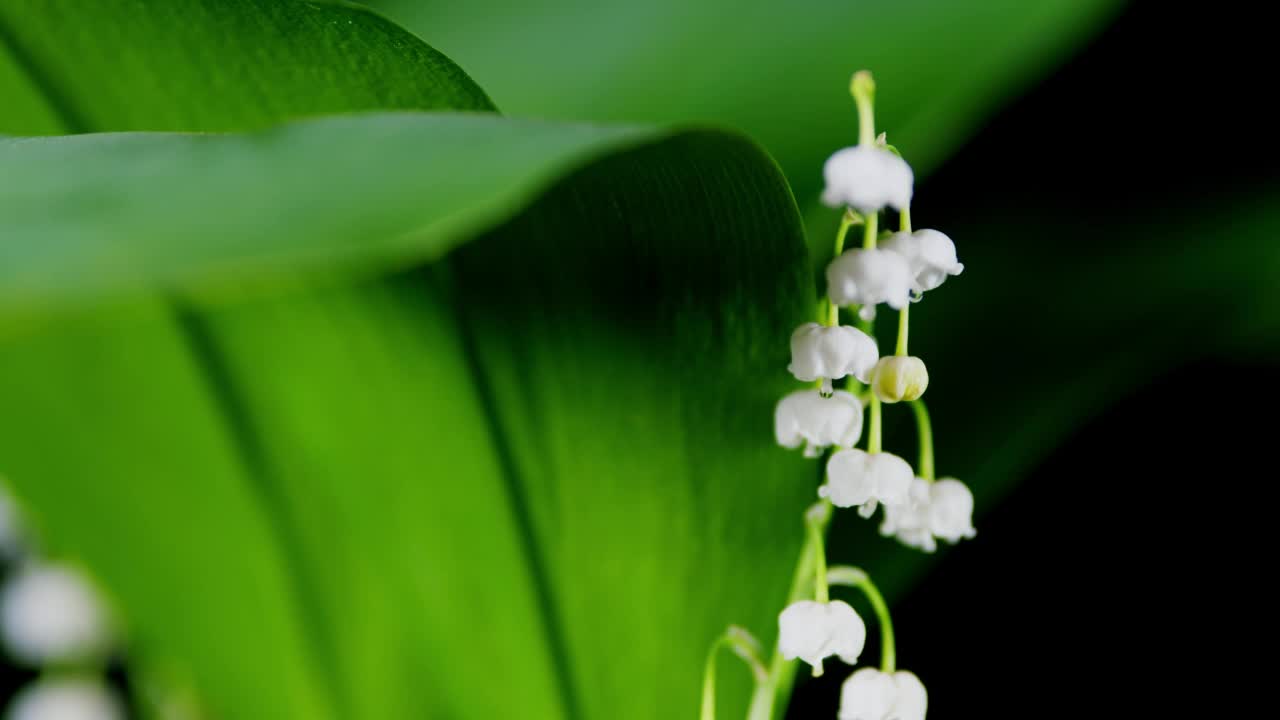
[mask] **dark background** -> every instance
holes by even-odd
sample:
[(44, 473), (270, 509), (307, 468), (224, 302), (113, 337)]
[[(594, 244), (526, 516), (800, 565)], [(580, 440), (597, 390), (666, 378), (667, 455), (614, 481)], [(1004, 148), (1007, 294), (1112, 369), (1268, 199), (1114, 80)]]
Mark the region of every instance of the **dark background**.
[[(930, 718), (1260, 717), (1248, 696), (1269, 685), (1246, 679), (1272, 623), (1263, 612), (1273, 561), (1268, 485), (1274, 483), (1280, 349), (1242, 356), (1229, 346), (1206, 347), (1194, 363), (1168, 372), (1095, 417), (1047, 457), (1004, 500), (977, 511), (978, 538), (944, 550), (930, 574), (894, 605), (898, 665), (919, 674), (930, 692)], [(917, 197), (937, 228), (964, 228), (1020, 202), (1058, 210), (1072, 224), (1098, 228), (1217, 197), (1276, 187), (1276, 113), (1260, 105), (1258, 69), (1275, 66), (1274, 39), (1260, 4), (1140, 2), (1132, 5), (1085, 50), (990, 122), (978, 137), (918, 188)], [(844, 671), (814, 681), (802, 675), (788, 718), (832, 717)], [(1088, 231), (1048, 253), (1095, 253), (1101, 264), (1113, 248)], [(1130, 241), (1160, 253), (1160, 237), (1132, 233)], [(872, 626), (865, 659), (876, 663), (878, 634)], [(1197, 343), (1199, 316), (1188, 315), (1187, 341)], [(1109, 348), (1081, 348), (1081, 352), (1127, 353), (1123, 340)], [(1054, 361), (1023, 347), (1018, 362)], [(1029, 304), (1069, 302), (1069, 298), (1028, 298)], [(831, 551), (854, 558), (867, 547)]]

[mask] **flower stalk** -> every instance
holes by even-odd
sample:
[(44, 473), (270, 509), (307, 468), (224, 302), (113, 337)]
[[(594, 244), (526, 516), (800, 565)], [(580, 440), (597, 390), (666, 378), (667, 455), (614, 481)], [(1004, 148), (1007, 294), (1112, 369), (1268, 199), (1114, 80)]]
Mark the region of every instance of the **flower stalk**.
[[(775, 425), (778, 443), (816, 459), (827, 453), (825, 480), (816, 491), (821, 500), (806, 511), (804, 543), (792, 579), (787, 607), (778, 615), (778, 641), (766, 672), (761, 668), (747, 720), (777, 720), (779, 699), (789, 696), (800, 659), (810, 664), (816, 677), (831, 658), (856, 666), (866, 642), (866, 624), (850, 604), (831, 598), (831, 585), (857, 587), (868, 599), (879, 622), (882, 639), (880, 669), (861, 668), (842, 685), (840, 717), (891, 717), (901, 720), (923, 720), (928, 697), (922, 683), (910, 672), (897, 670), (895, 633), (886, 601), (865, 571), (851, 566), (828, 566), (825, 538), (835, 508), (855, 508), (858, 516), (870, 518), (883, 507), (881, 534), (930, 553), (939, 539), (952, 542), (973, 536), (971, 492), (956, 479), (934, 480), (933, 438), (928, 411), (919, 399), (930, 382), (924, 361), (908, 354), (910, 305), (963, 270), (950, 237), (931, 229), (913, 231), (911, 207), (915, 176), (901, 154), (874, 131), (874, 79), (865, 71), (854, 74), (850, 87), (859, 117), (858, 145), (837, 150), (824, 165), (824, 203), (843, 209), (827, 277), (826, 305), (818, 305), (818, 322), (804, 323), (792, 333), (790, 373), (797, 379), (817, 386), (787, 394), (776, 406)], [(910, 402), (921, 439), (917, 468), (884, 448), (883, 404)], [(894, 355), (881, 355), (874, 336), (874, 320), (880, 303), (900, 313)], [(714, 647), (704, 682), (703, 720), (714, 720)], [(887, 207), (898, 211), (898, 231), (880, 239), (880, 215)], [(860, 222), (864, 226), (861, 247), (845, 249), (849, 229)], [(857, 310), (857, 327), (840, 325), (842, 305)], [(859, 449), (864, 412), (868, 421), (866, 450)], [(858, 390), (837, 389), (841, 381), (866, 383)]]
[(935, 480), (933, 437), (930, 417), (927, 408), (921, 399), (910, 402), (917, 427), (917, 435), (919, 447), (919, 455), (918, 466), (919, 476), (930, 482)]
[(850, 566), (832, 566), (828, 572), (828, 582), (832, 585), (858, 588), (867, 597), (877, 617), (881, 632), (881, 671), (887, 673), (896, 672), (896, 650), (893, 626), (888, 606), (883, 596), (864, 570)]

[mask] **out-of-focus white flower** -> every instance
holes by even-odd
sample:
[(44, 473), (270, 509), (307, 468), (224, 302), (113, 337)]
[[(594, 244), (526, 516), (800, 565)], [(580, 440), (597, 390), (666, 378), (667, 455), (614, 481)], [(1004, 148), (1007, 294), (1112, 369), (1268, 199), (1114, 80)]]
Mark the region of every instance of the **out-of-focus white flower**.
[(931, 482), (917, 477), (912, 480), (906, 503), (886, 507), (880, 529), (882, 535), (894, 537), (904, 544), (928, 552), (936, 551), (936, 543), (933, 535), (929, 529), (929, 518), (928, 507)]
[(930, 530), (937, 537), (953, 543), (965, 538), (973, 538), (977, 533), (972, 524), (974, 501), (972, 493), (968, 487), (955, 478), (944, 478), (934, 482), (930, 488), (929, 511)]
[(859, 507), (859, 515), (869, 518), (874, 512), (878, 502), (887, 505), (900, 505), (908, 502), (910, 489), (913, 479), (913, 470), (904, 459), (889, 453), (868, 453), (859, 449), (847, 449), (834, 453), (829, 460), (827, 467), (827, 482), (818, 489), (819, 496), (827, 498), (837, 507)]
[(836, 391), (829, 397), (824, 397), (816, 388), (791, 392), (779, 402), (775, 410), (775, 431), (777, 442), (783, 447), (792, 449), (805, 445), (805, 457), (818, 457), (824, 448), (834, 445), (849, 448), (859, 440), (863, 423), (863, 407), (856, 397), (845, 391)]
[(39, 681), (27, 686), (16, 694), (6, 713), (6, 720), (123, 720), (124, 714), (121, 703), (111, 690), (96, 680), (70, 678)]
[(928, 552), (936, 551), (936, 537), (954, 543), (961, 539), (974, 537), (977, 531), (972, 527), (973, 497), (967, 486), (953, 478), (944, 478), (932, 483), (916, 477), (912, 482), (908, 502), (900, 505), (886, 507), (880, 531), (884, 536), (892, 536), (907, 545)]
[(839, 150), (826, 161), (823, 172), (825, 185), (821, 200), (830, 207), (851, 207), (865, 213), (877, 212), (887, 205), (900, 210), (909, 207), (913, 191), (913, 174), (911, 168), (901, 157), (884, 148), (868, 145), (860, 145)]
[(97, 656), (106, 650), (109, 638), (108, 625), (104, 609), (97, 595), (84, 578), (74, 570), (60, 566), (33, 564), (22, 568), (8, 581), (0, 595), (0, 620), (6, 645), (17, 660), (33, 665), (74, 661)]
[(964, 265), (958, 261), (955, 245), (947, 235), (935, 230), (923, 229), (912, 233), (900, 232), (881, 242), (879, 246), (886, 250), (897, 253), (906, 258), (916, 284), (916, 292), (922, 292), (935, 289), (941, 285), (948, 276), (958, 275), (964, 270)]
[(821, 379), (824, 383), (823, 392), (831, 393), (831, 381), (851, 375), (865, 383), (869, 382), (871, 370), (880, 358), (875, 340), (857, 328), (846, 326), (826, 326), (812, 321), (797, 327), (791, 338), (791, 352), (792, 360), (788, 368), (798, 380), (809, 382)]
[(898, 311), (910, 303), (915, 281), (906, 258), (901, 254), (881, 249), (852, 249), (835, 258), (828, 266), (826, 272), (829, 299), (835, 304), (841, 306), (851, 305), (874, 306), (882, 301)]
[(919, 399), (928, 387), (929, 377), (925, 364), (919, 357), (894, 355), (880, 358), (872, 372), (871, 387), (880, 400), (887, 403), (893, 403)]
[(927, 708), (927, 693), (923, 685), (915, 675), (907, 671), (885, 673), (873, 668), (863, 668), (853, 674), (843, 683), (838, 720), (924, 720)]
[(855, 664), (864, 647), (866, 636), (865, 623), (852, 607), (842, 601), (836, 600), (825, 603), (805, 600), (793, 603), (783, 610), (779, 617), (779, 630), (778, 651), (788, 660), (801, 659), (820, 671), (824, 658), (834, 655), (849, 665)]

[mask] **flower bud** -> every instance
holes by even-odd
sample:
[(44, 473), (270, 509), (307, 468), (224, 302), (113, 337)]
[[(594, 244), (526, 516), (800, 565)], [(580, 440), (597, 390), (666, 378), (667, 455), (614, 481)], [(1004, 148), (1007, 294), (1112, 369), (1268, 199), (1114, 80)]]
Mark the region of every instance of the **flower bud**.
[(864, 69), (854, 73), (851, 79), (850, 86), (850, 94), (856, 98), (860, 97), (873, 98), (876, 87), (873, 75), (870, 71)]
[(927, 369), (920, 358), (912, 356), (888, 356), (880, 359), (872, 373), (872, 387), (877, 397), (883, 402), (890, 403), (915, 400), (921, 397), (927, 388), (929, 380)]

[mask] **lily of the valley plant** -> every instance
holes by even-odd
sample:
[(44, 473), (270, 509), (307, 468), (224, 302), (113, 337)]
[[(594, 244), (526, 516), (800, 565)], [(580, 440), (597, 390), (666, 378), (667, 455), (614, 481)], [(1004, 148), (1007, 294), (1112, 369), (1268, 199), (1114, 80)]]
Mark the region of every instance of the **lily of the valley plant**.
[[(881, 533), (927, 553), (935, 550), (939, 539), (953, 543), (972, 536), (973, 495), (963, 483), (951, 478), (935, 479), (930, 418), (921, 398), (930, 381), (924, 360), (907, 354), (910, 306), (963, 270), (950, 237), (934, 229), (912, 229), (913, 172), (908, 164), (874, 127), (874, 80), (865, 70), (854, 75), (850, 88), (859, 114), (859, 143), (834, 153), (825, 164), (823, 202), (844, 211), (835, 240), (835, 256), (826, 271), (827, 297), (817, 320), (797, 327), (791, 338), (791, 374), (814, 387), (787, 394), (776, 406), (775, 427), (778, 444), (816, 459), (827, 453), (825, 481), (816, 491), (818, 500), (804, 515), (807, 534), (789, 604), (779, 614), (777, 647), (767, 667), (748, 631), (734, 626), (712, 646), (705, 671), (701, 718), (715, 718), (715, 655), (725, 646), (750, 664), (757, 680), (748, 720), (772, 720), (778, 698), (790, 688), (797, 659), (810, 665), (815, 676), (821, 675), (828, 657), (853, 667), (861, 656), (867, 632), (865, 622), (848, 603), (830, 597), (830, 586), (854, 587), (865, 593), (877, 616), (882, 652), (880, 667), (856, 669), (843, 684), (838, 720), (924, 720), (928, 697), (923, 683), (912, 672), (897, 669), (893, 628), (886, 603), (868, 574), (856, 567), (828, 567), (824, 538), (835, 508), (852, 509), (863, 519), (882, 509)], [(910, 403), (916, 421), (920, 451), (917, 466), (883, 449), (881, 412), (883, 404)], [(894, 354), (881, 354), (873, 326), (881, 303), (899, 313)], [(898, 232), (880, 232), (882, 218), (891, 209), (897, 216)], [(862, 231), (862, 246), (845, 250), (846, 235), (857, 225)], [(868, 414), (865, 449), (856, 447), (863, 436), (864, 410)]]

